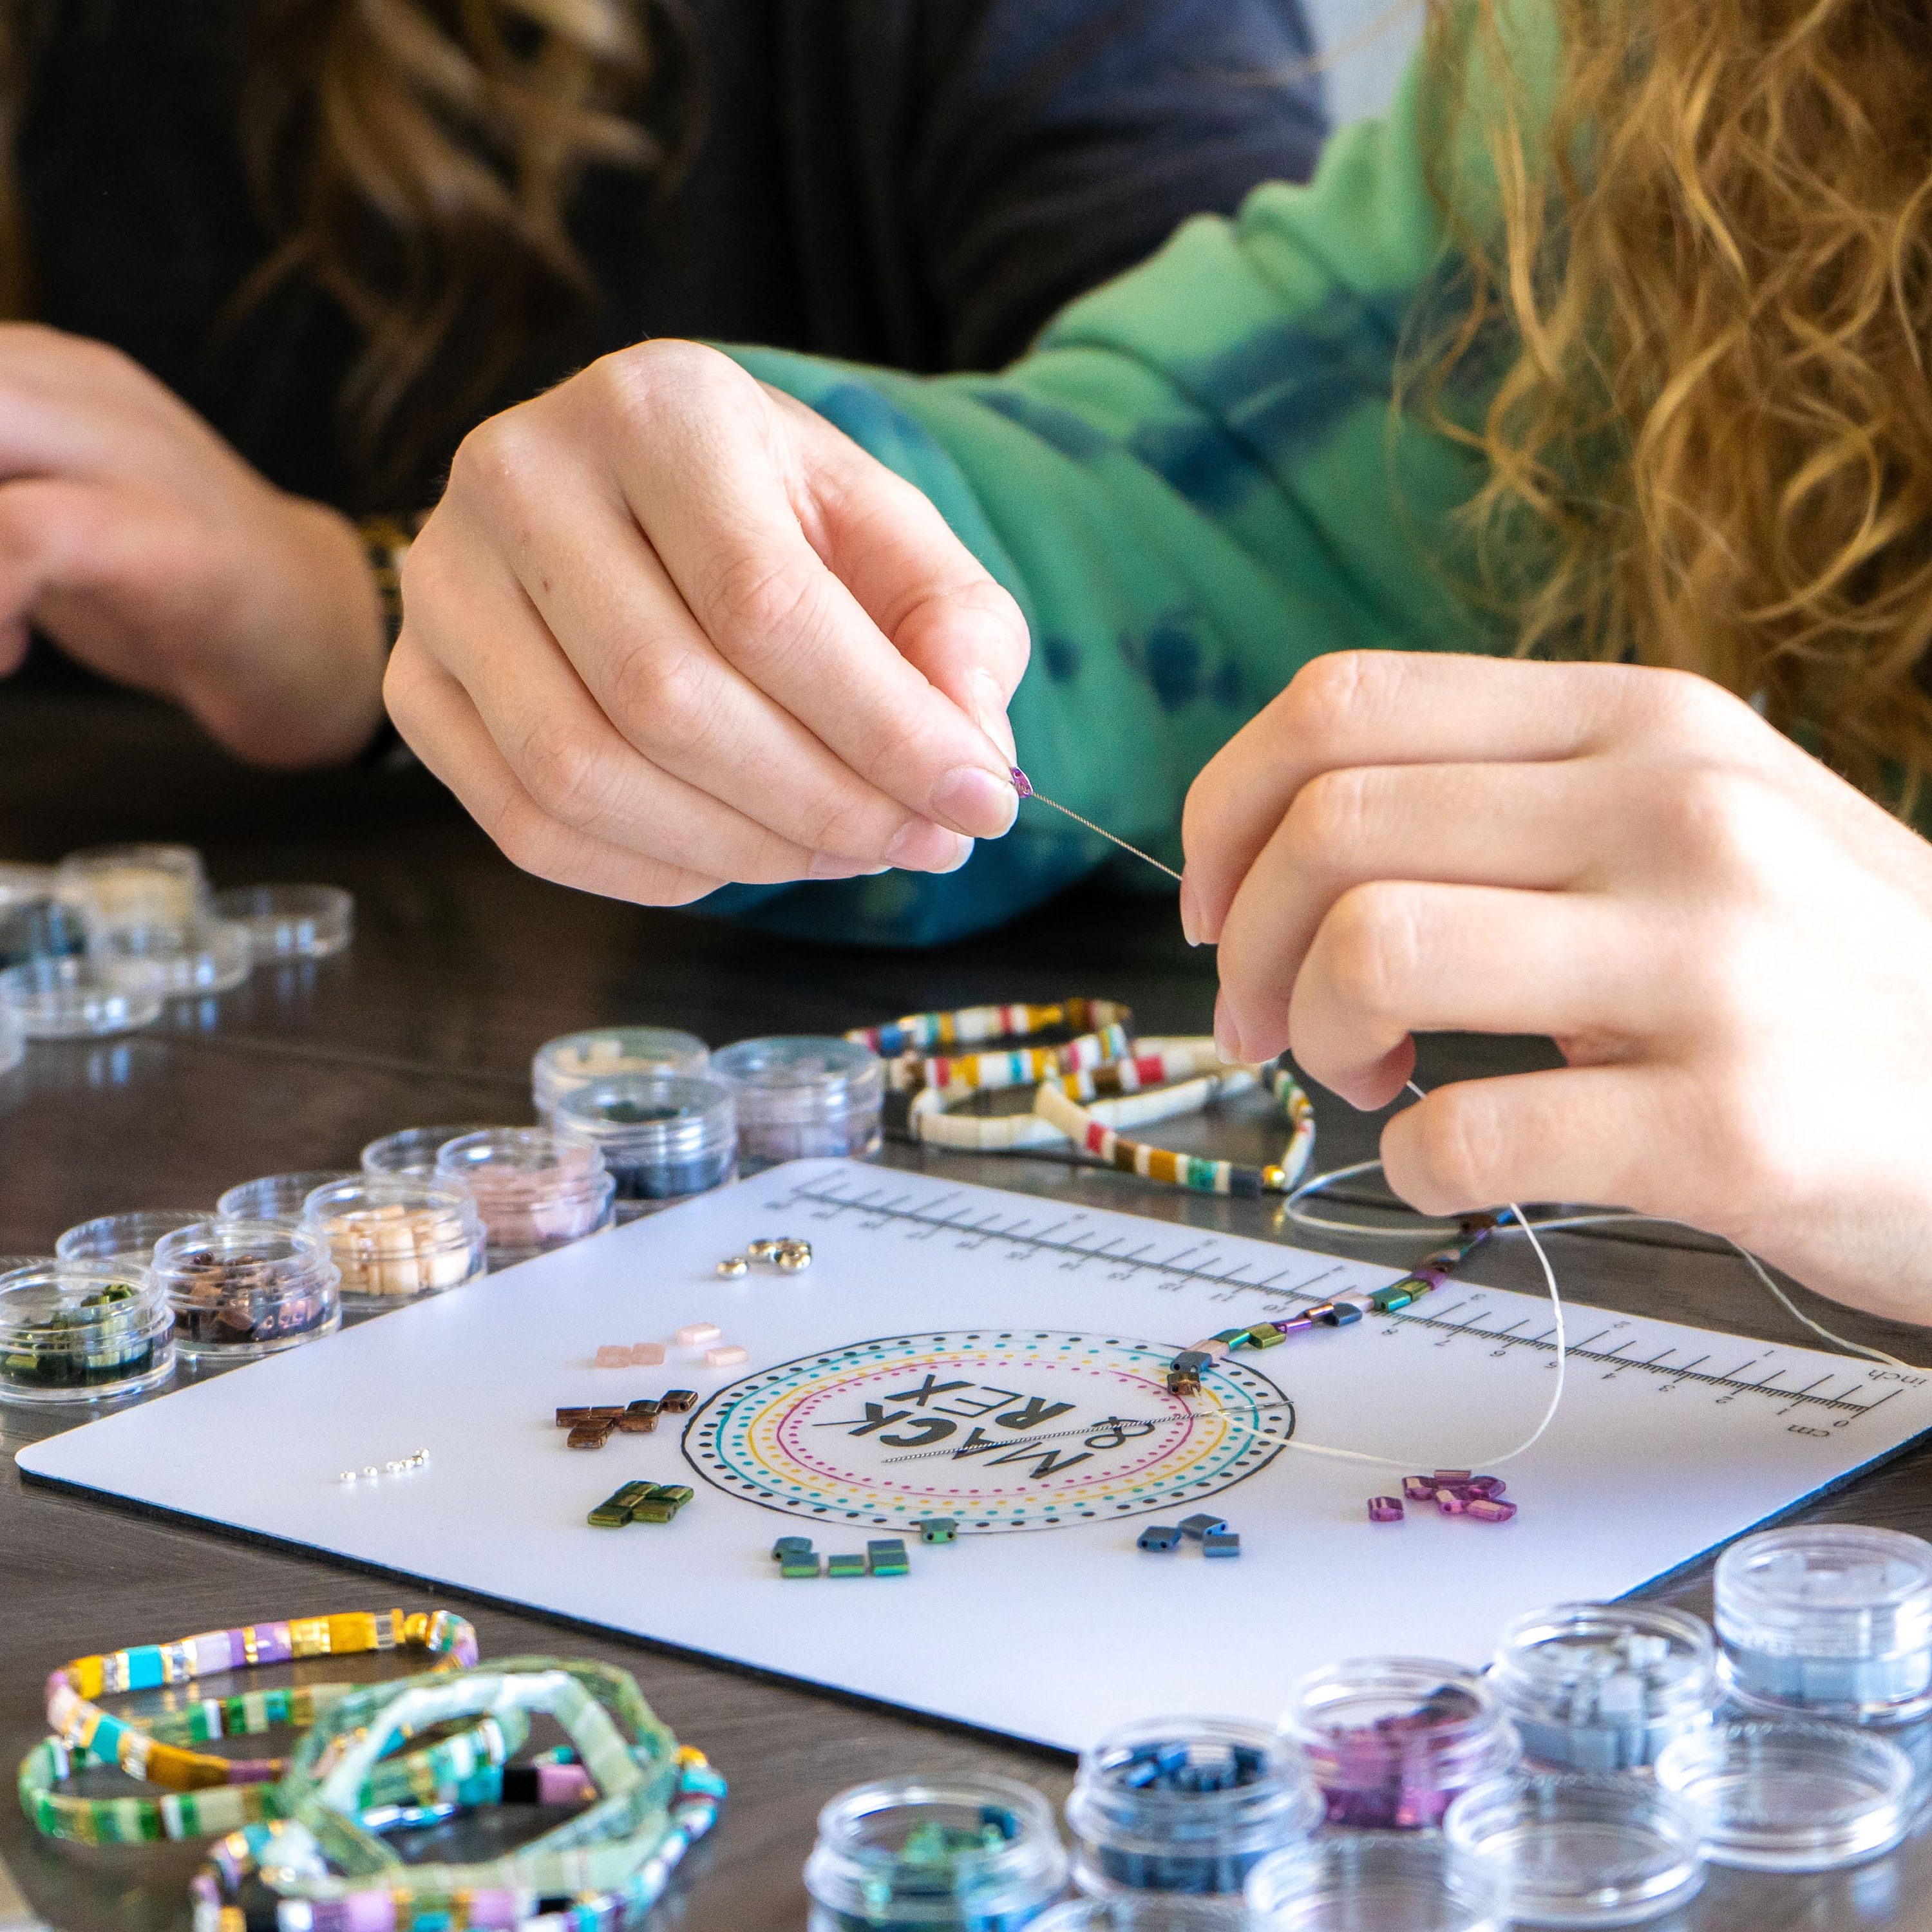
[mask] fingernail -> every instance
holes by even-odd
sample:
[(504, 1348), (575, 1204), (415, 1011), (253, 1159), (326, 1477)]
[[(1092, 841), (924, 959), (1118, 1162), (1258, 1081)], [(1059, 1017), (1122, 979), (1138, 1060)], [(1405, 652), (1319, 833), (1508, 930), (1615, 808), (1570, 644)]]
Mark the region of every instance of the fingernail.
[(1240, 1063), (1244, 1060), (1240, 1036), (1228, 1012), (1224, 996), (1217, 992), (1214, 1020), (1214, 1036), (1216, 1053), (1224, 1062)]
[(822, 853), (814, 855), (806, 875), (811, 880), (830, 881), (874, 874), (887, 868)]
[(970, 854), (973, 842), (958, 833), (922, 818), (909, 819), (895, 835), (887, 847), (886, 857), (890, 866), (908, 870), (943, 873), (957, 870)]
[(999, 838), (1010, 829), (1018, 812), (1018, 800), (1010, 781), (976, 766), (961, 766), (946, 773), (934, 788), (931, 800), (932, 814), (974, 837)]
[(1179, 890), (1179, 917), (1184, 937), (1190, 946), (1198, 946), (1201, 943), (1196, 895), (1191, 880), (1184, 872)]
[(974, 714), (980, 727), (1006, 754), (1010, 762), (1016, 758), (1016, 743), (1007, 714), (1007, 702), (997, 682), (985, 670), (976, 670), (969, 682), (974, 696)]

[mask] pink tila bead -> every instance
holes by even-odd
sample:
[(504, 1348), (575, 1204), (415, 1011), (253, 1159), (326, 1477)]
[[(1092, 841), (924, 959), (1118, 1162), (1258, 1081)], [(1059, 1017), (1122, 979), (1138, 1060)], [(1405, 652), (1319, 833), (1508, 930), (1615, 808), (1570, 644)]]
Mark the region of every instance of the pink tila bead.
[(1517, 1506), (1514, 1503), (1489, 1496), (1477, 1496), (1471, 1498), (1464, 1507), (1464, 1513), (1476, 1520), (1489, 1522), (1501, 1522), (1511, 1520), (1517, 1512)]
[(1370, 1522), (1378, 1524), (1397, 1522), (1404, 1521), (1406, 1514), (1402, 1500), (1394, 1496), (1378, 1496), (1368, 1498), (1367, 1508)]

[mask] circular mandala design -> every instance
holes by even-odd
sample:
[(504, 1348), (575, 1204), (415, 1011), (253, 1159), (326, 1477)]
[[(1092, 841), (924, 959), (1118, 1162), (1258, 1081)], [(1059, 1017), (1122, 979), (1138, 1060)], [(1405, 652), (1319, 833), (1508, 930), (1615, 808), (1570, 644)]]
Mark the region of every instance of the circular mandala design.
[(1034, 1530), (1067, 1523), (1188, 1510), (1267, 1466), (1293, 1432), (1293, 1408), (1272, 1380), (1243, 1362), (1220, 1364), (1192, 1409), (1165, 1387), (1174, 1347), (1098, 1332), (979, 1330), (880, 1337), (802, 1358), (746, 1377), (708, 1400), (685, 1432), (685, 1454), (700, 1476), (720, 1490), (794, 1516), (904, 1532), (926, 1516), (952, 1516), (964, 1532)]

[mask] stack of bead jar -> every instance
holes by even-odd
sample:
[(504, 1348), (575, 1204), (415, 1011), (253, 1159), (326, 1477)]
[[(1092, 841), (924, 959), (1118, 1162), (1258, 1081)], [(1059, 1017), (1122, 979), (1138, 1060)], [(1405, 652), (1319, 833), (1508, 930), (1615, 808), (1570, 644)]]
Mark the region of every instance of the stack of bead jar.
[(614, 1026), (573, 1033), (547, 1042), (532, 1058), (532, 1099), (540, 1121), (554, 1127), (556, 1107), (564, 1095), (594, 1081), (632, 1075), (703, 1076), (710, 1057), (705, 1043), (692, 1034), (674, 1029), (643, 1026)]
[(343, 1305), (352, 1310), (380, 1308), (461, 1285), (484, 1272), (487, 1244), (476, 1205), (464, 1189), (402, 1178), (358, 1176), (324, 1185), (307, 1196), (302, 1226), (322, 1240), (340, 1274)]
[(1192, 1717), (1141, 1722), (1112, 1732), (1082, 1755), (1078, 1779), (1066, 1805), (1066, 1820), (1075, 1841), (1074, 1878), (1082, 1891), (1096, 1897), (1149, 1892), (1239, 1898), (1249, 1873), (1263, 1857), (1306, 1838), (1322, 1822), (1325, 1808), (1300, 1753), (1277, 1732), (1238, 1719)]
[(1436, 1826), (1459, 1792), (1514, 1765), (1521, 1753), (1516, 1733), (1481, 1678), (1453, 1664), (1429, 1659), (1377, 1658), (1352, 1660), (1310, 1673), (1296, 1686), (1282, 1728), (1300, 1746), (1325, 1798), (1328, 1821), (1336, 1825), (1399, 1829)]
[(166, 1382), (175, 1365), (174, 1315), (165, 1292), (141, 1268), (46, 1260), (0, 1270), (0, 1398), (31, 1404), (94, 1401), (142, 1393)]
[(1024, 1784), (994, 1777), (962, 1777), (952, 1779), (892, 1778), (849, 1790), (826, 1806), (819, 1816), (818, 1842), (804, 1873), (812, 1902), (808, 1932), (1016, 1932), (1031, 1924), (1062, 1894), (1067, 1862), (1045, 1799)]
[(488, 1235), (490, 1264), (500, 1268), (568, 1244), (611, 1224), (614, 1183), (597, 1148), (537, 1128), (504, 1128), (466, 1135), (443, 1144), (436, 1156), (436, 1180), (472, 1198)]

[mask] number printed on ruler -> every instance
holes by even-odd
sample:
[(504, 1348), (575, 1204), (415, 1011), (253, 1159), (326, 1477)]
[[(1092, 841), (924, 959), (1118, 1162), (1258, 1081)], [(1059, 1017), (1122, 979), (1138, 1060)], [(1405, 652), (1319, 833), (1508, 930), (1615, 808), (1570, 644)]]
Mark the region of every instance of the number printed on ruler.
[[(942, 1242), (1012, 1264), (1114, 1282), (1135, 1282), (1197, 1304), (1202, 1332), (1291, 1312), (1351, 1286), (1380, 1286), (1402, 1271), (1286, 1250), (1258, 1240), (1204, 1233), (1129, 1216), (872, 1171), (807, 1181), (767, 1204), (915, 1246)], [(1575, 1307), (1568, 1351), (1572, 1377), (1588, 1375), (1658, 1395), (1702, 1397), (1723, 1406), (1742, 1402), (1800, 1435), (1842, 1431), (1928, 1378), (1844, 1358), (1692, 1330), (1695, 1346), (1672, 1340), (1666, 1325)], [(1547, 1303), (1537, 1298), (1462, 1285), (1415, 1309), (1367, 1321), (1343, 1337), (1310, 1336), (1288, 1347), (1310, 1352), (1362, 1338), (1459, 1350), (1476, 1346), (1496, 1358), (1527, 1353), (1556, 1366), (1554, 1334)]]

